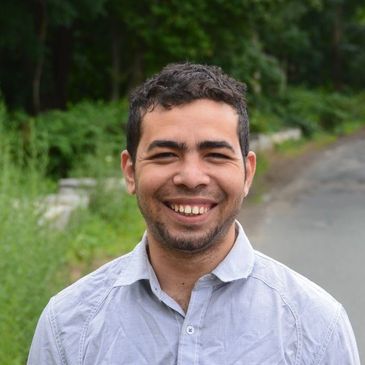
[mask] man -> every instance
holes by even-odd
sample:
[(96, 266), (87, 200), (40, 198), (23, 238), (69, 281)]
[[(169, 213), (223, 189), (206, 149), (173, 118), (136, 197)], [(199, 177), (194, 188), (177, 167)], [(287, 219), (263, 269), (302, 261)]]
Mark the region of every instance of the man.
[(175, 364), (261, 364), (360, 364), (351, 325), (342, 306), (318, 286), (279, 263), (253, 250), (241, 226), (236, 220), (242, 201), (248, 193), (255, 171), (255, 154), (248, 149), (248, 123), (243, 85), (223, 73), (220, 68), (190, 64), (175, 64), (166, 67), (136, 90), (132, 96), (127, 131), (127, 150), (122, 152), (122, 166), (128, 191), (136, 196), (147, 227), (144, 237), (132, 252), (109, 263), (67, 288), (52, 299), (41, 316), (29, 355), (28, 365)]

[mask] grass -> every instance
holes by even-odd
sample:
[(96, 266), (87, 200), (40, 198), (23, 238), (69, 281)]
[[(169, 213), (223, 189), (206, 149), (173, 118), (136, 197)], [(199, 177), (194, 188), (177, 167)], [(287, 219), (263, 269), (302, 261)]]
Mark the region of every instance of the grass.
[(37, 320), (42, 310), (52, 295), (79, 277), (110, 258), (120, 255), (132, 249), (139, 240), (144, 229), (143, 221), (138, 211), (134, 197), (130, 197), (121, 191), (106, 191), (99, 185), (92, 195), (90, 209), (76, 211), (72, 217), (71, 223), (65, 231), (57, 231), (46, 225), (38, 224), (42, 213), (36, 206), (40, 198), (50, 193), (55, 186), (54, 182), (49, 182), (44, 175), (45, 167), (41, 157), (42, 153), (34, 143), (29, 144), (35, 148), (26, 155), (19, 155), (18, 140), (10, 133), (5, 133), (1, 126), (0, 119), (0, 275), (1, 279), (0, 294), (0, 364), (13, 365), (24, 365)]
[(306, 138), (302, 138), (296, 141), (290, 140), (284, 142), (280, 144), (275, 146), (275, 151), (279, 153), (280, 155), (288, 157), (295, 157), (300, 155), (310, 149), (316, 149), (325, 147), (330, 144), (336, 141), (338, 137), (350, 135), (357, 132), (362, 128), (364, 128), (365, 120), (352, 120), (346, 121), (339, 125), (333, 132), (329, 132), (323, 131), (315, 133), (310, 139)]
[(294, 140), (289, 140), (275, 146), (275, 152), (280, 156), (292, 158), (299, 156), (304, 153), (311, 149), (316, 149), (324, 147), (334, 142), (338, 138), (334, 134), (324, 133), (316, 133), (311, 139), (305, 138), (301, 138), (300, 140), (292, 141)]
[(99, 191), (92, 194), (90, 206), (88, 210), (80, 210), (73, 218), (68, 228), (67, 233), (71, 239), (71, 244), (68, 252), (67, 259), (72, 281), (76, 280), (81, 276), (111, 259), (129, 251), (139, 242), (145, 229), (144, 222), (137, 206), (135, 198), (120, 191)]
[(33, 162), (25, 168), (20, 162), (14, 162), (12, 146), (16, 145), (12, 136), (5, 134), (0, 128), (0, 272), (1, 281), (0, 298), (0, 363), (10, 365), (24, 364), (26, 355), (35, 325), (41, 309), (47, 301), (50, 294), (60, 287), (53, 276), (62, 263), (65, 248), (63, 240), (49, 230), (39, 226), (38, 221), (40, 214), (35, 207), (34, 201), (46, 191), (47, 185), (39, 172), (43, 167)]

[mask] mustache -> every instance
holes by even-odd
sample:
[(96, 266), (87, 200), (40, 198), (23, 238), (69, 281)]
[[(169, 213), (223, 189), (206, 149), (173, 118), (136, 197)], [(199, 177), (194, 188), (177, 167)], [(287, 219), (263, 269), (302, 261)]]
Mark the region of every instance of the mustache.
[(177, 186), (175, 187), (163, 187), (157, 192), (158, 197), (164, 198), (167, 196), (183, 196), (187, 198), (191, 198), (199, 196), (201, 198), (213, 198), (220, 201), (226, 195), (221, 191), (214, 190), (205, 186), (198, 186), (194, 188), (189, 188), (185, 186)]

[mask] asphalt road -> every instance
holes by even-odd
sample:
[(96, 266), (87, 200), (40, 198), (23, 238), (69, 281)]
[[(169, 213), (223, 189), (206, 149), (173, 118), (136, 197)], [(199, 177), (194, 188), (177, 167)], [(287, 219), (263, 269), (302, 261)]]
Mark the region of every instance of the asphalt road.
[(258, 207), (243, 209), (240, 219), (254, 247), (258, 250), (280, 261), (320, 285), (341, 302), (347, 311), (356, 336), (361, 358), (365, 360), (365, 185), (365, 133), (361, 133), (356, 137), (347, 139), (315, 155), (311, 164), (302, 166), (289, 183), (273, 191), (269, 200)]

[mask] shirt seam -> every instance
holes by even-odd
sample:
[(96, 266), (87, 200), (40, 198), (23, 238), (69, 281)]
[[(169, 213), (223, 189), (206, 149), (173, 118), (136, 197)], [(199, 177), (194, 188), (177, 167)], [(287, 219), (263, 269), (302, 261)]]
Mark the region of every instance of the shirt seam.
[[(180, 336), (179, 336), (182, 341), (179, 340), (179, 346), (178, 351), (177, 364), (180, 364), (182, 360), (181, 343), (185, 348), (186, 344), (185, 338), (186, 334), (186, 325), (190, 319), (190, 315), (188, 318), (190, 304), (191, 305), (193, 305), (195, 301), (195, 296), (191, 296), (185, 316), (183, 324), (182, 329)], [(194, 350), (194, 359), (193, 364), (195, 364), (196, 363), (195, 358), (196, 354), (196, 350)]]
[[(85, 341), (87, 332), (91, 321), (100, 309), (101, 306), (110, 293), (114, 288), (115, 283), (117, 279), (115, 279), (111, 285), (110, 283), (110, 287), (105, 290), (105, 292), (101, 297), (97, 303), (91, 307), (91, 311), (85, 322), (84, 326), (82, 327), (79, 350), (79, 364), (82, 365), (83, 363), (83, 359), (82, 361), (84, 351)], [(124, 270), (123, 269), (119, 275), (121, 275), (126, 271)]]
[(295, 360), (295, 365), (299, 364), (301, 358), (302, 348), (302, 332), (301, 325), (299, 320), (299, 316), (297, 312), (294, 307), (290, 305), (286, 296), (277, 288), (271, 284), (270, 284), (262, 277), (256, 274), (252, 274), (251, 277), (253, 278), (261, 281), (266, 285), (277, 292), (281, 299), (287, 306), (292, 314), (295, 320), (296, 325), (297, 341), (297, 352)]
[[(198, 335), (196, 335), (194, 341), (194, 359), (193, 364), (195, 365), (197, 362), (197, 339)], [(191, 299), (194, 298), (194, 300), (192, 302), (192, 306), (195, 303), (196, 299), (195, 300), (196, 294), (194, 297), (193, 295)], [(190, 325), (194, 325), (194, 323), (191, 323), (189, 320), (190, 324)], [(189, 305), (190, 307), (190, 302)]]
[(50, 322), (52, 333), (54, 337), (58, 354), (61, 361), (61, 364), (67, 365), (67, 364), (63, 347), (61, 343), (61, 342), (55, 316), (54, 314), (53, 307), (54, 298), (51, 298), (49, 305), (49, 313), (47, 313), (47, 317)]
[[(202, 321), (208, 309), (209, 303), (211, 299), (213, 292), (212, 288), (210, 288), (210, 293), (209, 297), (205, 306), (205, 309), (201, 310), (200, 316), (199, 319), (199, 336), (196, 336), (196, 344), (195, 349), (196, 353), (195, 360), (199, 359), (198, 358), (198, 340), (201, 335)], [(198, 364), (198, 361), (195, 362)]]
[(342, 307), (342, 305), (338, 304), (337, 310), (335, 315), (333, 319), (328, 327), (327, 334), (326, 333), (325, 339), (320, 349), (314, 358), (313, 363), (315, 365), (315, 364), (319, 365), (322, 361), (326, 350), (332, 337), (334, 330), (338, 322), (340, 315)]

